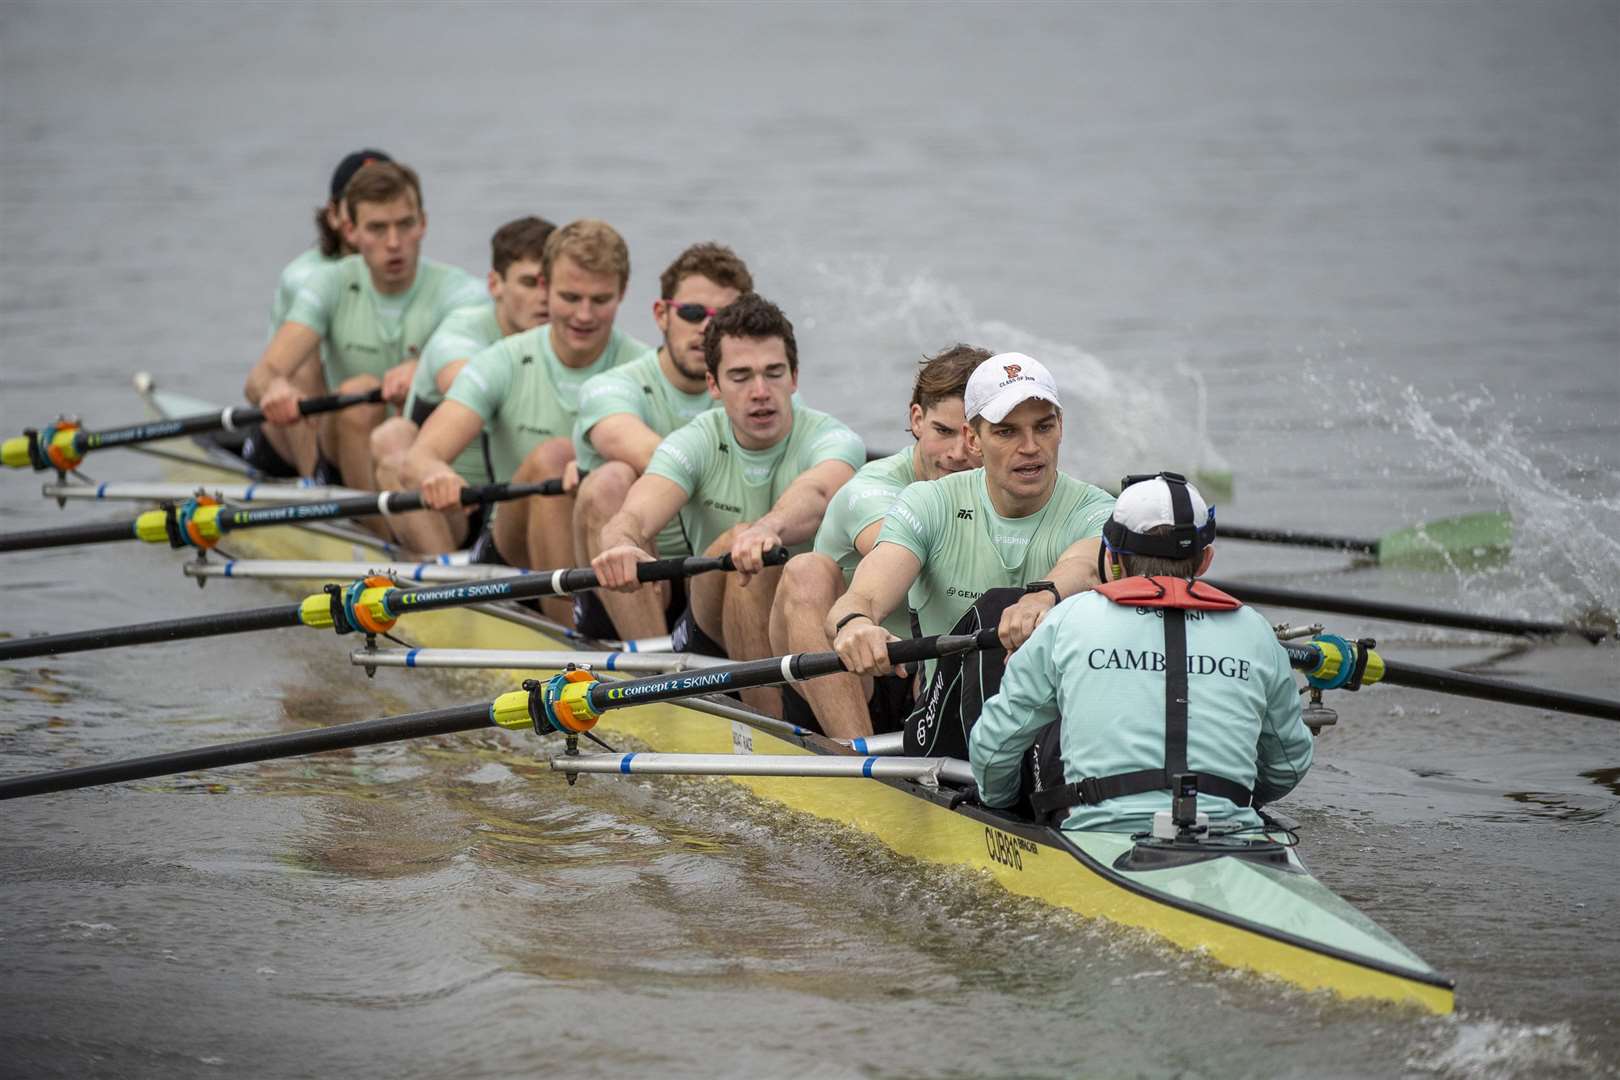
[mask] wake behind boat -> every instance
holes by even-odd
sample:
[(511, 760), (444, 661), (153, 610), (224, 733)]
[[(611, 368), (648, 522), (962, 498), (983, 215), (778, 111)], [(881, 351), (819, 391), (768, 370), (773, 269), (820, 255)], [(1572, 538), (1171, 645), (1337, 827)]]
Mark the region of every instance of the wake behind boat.
[[(1401, 1002), (1442, 1014), (1453, 1009), (1452, 982), (1309, 874), (1285, 831), (1172, 841), (1136, 840), (1122, 833), (1065, 832), (974, 805), (946, 778), (884, 778), (867, 769), (868, 779), (736, 774), (725, 778), (772, 802), (858, 829), (898, 853), (928, 863), (984, 872), (1007, 892), (1150, 932), (1227, 965), (1269, 975), (1306, 990), (1328, 990), (1340, 996)], [(743, 757), (850, 758), (854, 764), (879, 760), (847, 745), (744, 709), (719, 697), (612, 710), (595, 729), (608, 742), (630, 741), (658, 752)], [(569, 645), (551, 624), (512, 603), (494, 602), (473, 607), (421, 612), (395, 630), (419, 648), (563, 650)], [(232, 558), (293, 559), (323, 562), (386, 561), (392, 554), (372, 536), (347, 525), (317, 523), (230, 534), (219, 547)], [(250, 480), (246, 465), (218, 440), (200, 436), (186, 454), (165, 458), (169, 479), (202, 487)], [(205, 411), (208, 404), (154, 387), (145, 396), (160, 419)]]

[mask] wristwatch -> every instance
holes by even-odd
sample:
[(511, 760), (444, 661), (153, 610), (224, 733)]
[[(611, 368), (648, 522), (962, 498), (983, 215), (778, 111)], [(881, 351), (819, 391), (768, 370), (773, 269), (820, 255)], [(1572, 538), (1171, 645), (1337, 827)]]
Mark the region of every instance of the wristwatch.
[(1054, 582), (1047, 580), (1028, 582), (1024, 587), (1024, 594), (1029, 594), (1041, 591), (1049, 591), (1054, 598), (1054, 603), (1060, 602), (1062, 598)]

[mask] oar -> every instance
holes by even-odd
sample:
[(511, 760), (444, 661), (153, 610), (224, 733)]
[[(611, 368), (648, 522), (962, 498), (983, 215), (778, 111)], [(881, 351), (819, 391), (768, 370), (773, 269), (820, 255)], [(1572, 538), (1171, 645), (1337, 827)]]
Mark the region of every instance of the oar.
[[(73, 471), (89, 451), (222, 430), (229, 431), (261, 422), (265, 415), (258, 407), (243, 405), (208, 413), (155, 421), (95, 432), (86, 431), (72, 421), (59, 421), (39, 429), (26, 429), (24, 434), (0, 442), (0, 464), (14, 468), (55, 469), (60, 472)], [(365, 393), (327, 396), (302, 400), (297, 406), (301, 415), (309, 416), (382, 401), (382, 390), (378, 388)]]
[[(700, 675), (648, 678), (605, 684), (593, 683), (585, 672), (561, 673), (545, 684), (531, 680), (524, 689), (503, 694), (494, 701), (345, 724), (227, 744), (0, 780), (0, 800), (94, 786), (492, 727), (574, 735), (587, 731), (594, 720), (574, 720), (571, 704), (559, 718), (553, 685), (584, 687), (586, 701), (599, 690), (603, 708), (702, 695), (722, 690), (802, 679), (844, 670), (836, 652), (793, 654), (709, 669)], [(931, 637), (889, 644), (891, 663), (910, 663), (993, 646), (997, 638), (993, 630), (974, 635)], [(582, 697), (577, 693), (570, 696), (570, 703)], [(621, 691), (617, 698), (606, 691)]]
[(64, 482), (48, 482), (42, 485), (42, 496), (59, 500), (134, 501), (145, 502), (182, 501), (202, 493), (229, 503), (262, 503), (319, 502), (367, 495), (366, 490), (301, 482), (271, 481), (232, 484), (123, 481), (107, 481), (98, 483)]
[(1282, 643), (1293, 667), (1304, 671), (1311, 685), (1323, 689), (1354, 689), (1377, 682), (1594, 717), (1620, 722), (1620, 701), (1558, 691), (1498, 679), (1386, 660), (1370, 647), (1327, 634), (1306, 644)]
[[(398, 618), (408, 613), (504, 600), (530, 599), (598, 588), (596, 573), (587, 567), (537, 572), (422, 590), (401, 589), (384, 577), (367, 578), (344, 586), (332, 585), (298, 603), (63, 634), (0, 641), (0, 661), (296, 626), (331, 629), (338, 633), (386, 633)], [(639, 582), (670, 580), (712, 571), (734, 569), (730, 554), (718, 557), (699, 556), (643, 562), (636, 567)], [(768, 566), (787, 562), (788, 550), (780, 548), (766, 554)]]
[(1615, 634), (1613, 629), (1597, 626), (1509, 618), (1457, 612), (1406, 604), (1363, 600), (1331, 594), (1287, 590), (1261, 585), (1205, 579), (1207, 583), (1249, 603), (1290, 607), (1302, 610), (1330, 612), (1390, 620), (1497, 633), (1536, 636), (1576, 635), (1595, 643)]
[[(131, 520), (0, 534), (0, 552), (6, 552), (130, 540), (167, 544), (176, 548), (191, 546), (205, 549), (213, 547), (226, 533), (240, 529), (347, 519), (381, 514), (385, 516), (423, 509), (421, 492), (392, 491), (317, 503), (294, 503), (248, 508), (217, 504), (206, 496), (143, 513)], [(537, 495), (554, 495), (562, 493), (562, 480), (555, 478), (537, 484), (515, 485), (502, 483), (462, 488), (459, 505), (470, 506)]]
[(1219, 538), (1329, 549), (1366, 556), (1382, 565), (1401, 565), (1415, 567), (1474, 566), (1506, 558), (1511, 549), (1512, 519), (1507, 512), (1482, 512), (1444, 519), (1408, 528), (1373, 539), (1328, 535), (1274, 528), (1251, 528), (1219, 522), (1217, 528)]

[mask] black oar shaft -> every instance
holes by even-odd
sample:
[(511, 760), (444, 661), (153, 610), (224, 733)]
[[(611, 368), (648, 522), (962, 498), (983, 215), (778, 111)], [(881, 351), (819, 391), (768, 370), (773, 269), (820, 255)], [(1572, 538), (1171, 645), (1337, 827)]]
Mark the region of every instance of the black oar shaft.
[(1248, 528), (1227, 524), (1223, 521), (1218, 526), (1218, 536), (1222, 539), (1234, 539), (1285, 544), (1355, 552), (1377, 556), (1380, 541), (1294, 531), (1272, 528)]
[[(219, 507), (210, 527), (220, 535), (240, 529), (347, 519), (380, 514), (406, 513), (422, 509), (423, 499), (419, 491), (382, 493), (316, 502), (279, 504), (259, 507)], [(0, 552), (6, 552), (119, 541), (154, 537), (160, 543), (170, 532), (163, 526), (165, 510), (153, 510), (139, 520), (151, 519), (154, 523), (151, 537), (141, 531), (135, 520), (98, 524), (54, 527), (46, 529), (0, 534)], [(494, 484), (463, 488), (459, 501), (465, 507), (535, 495), (555, 495), (562, 492), (561, 480), (555, 479), (528, 485)]]
[[(260, 423), (265, 417), (258, 407), (244, 405), (225, 410), (139, 424), (97, 432), (80, 432), (74, 441), (81, 452), (101, 448), (139, 443)], [(349, 408), (355, 405), (381, 403), (381, 388), (366, 392), (342, 395), (332, 395), (302, 400), (298, 406), (301, 415), (308, 416)]]
[[(0, 662), (42, 656), (303, 625), (303, 603), (232, 613), (200, 616), (0, 642)], [(390, 619), (414, 612), (502, 600), (530, 599), (598, 588), (597, 575), (588, 568), (572, 568), (420, 590), (392, 588), (383, 593), (382, 604)], [(716, 557), (700, 556), (644, 562), (638, 565), (638, 579), (643, 582), (672, 580), (710, 571), (730, 571), (733, 566), (730, 555)], [(765, 554), (767, 565), (781, 565), (790, 555), (784, 547)]]
[(244, 741), (22, 777), (0, 781), (0, 800), (242, 764), (466, 731), (493, 725), (488, 702), (352, 723)]
[(1537, 636), (1579, 635), (1594, 643), (1609, 635), (1603, 628), (1551, 622), (1479, 615), (1391, 602), (1370, 601), (1330, 594), (1288, 590), (1259, 585), (1206, 579), (1207, 583), (1246, 602), (1261, 605), (1276, 605), (1310, 610), (1497, 633)]
[(0, 662), (36, 657), (238, 633), (300, 625), (300, 605), (291, 604), (225, 614), (172, 619), (126, 626), (74, 632), (0, 642)]
[(1382, 682), (1411, 688), (1428, 690), (1481, 699), (1572, 713), (1620, 722), (1620, 701), (1542, 688), (1488, 677), (1385, 660)]
[(54, 527), (43, 529), (0, 534), (0, 552), (9, 552), (132, 540), (137, 538), (133, 521), (127, 518), (117, 521), (84, 525)]
[[(590, 690), (591, 706), (598, 711), (689, 697), (699, 694), (731, 691), (817, 677), (847, 670), (837, 653), (828, 651), (769, 658), (671, 675), (596, 684)], [(994, 629), (969, 635), (933, 636), (890, 643), (888, 653), (892, 665), (908, 664), (945, 655), (994, 647), (999, 641)]]

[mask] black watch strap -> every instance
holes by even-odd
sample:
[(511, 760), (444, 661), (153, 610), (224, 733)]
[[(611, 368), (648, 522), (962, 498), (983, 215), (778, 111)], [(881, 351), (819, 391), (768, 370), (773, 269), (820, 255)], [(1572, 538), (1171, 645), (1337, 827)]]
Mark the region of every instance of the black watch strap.
[(1055, 583), (1049, 580), (1041, 580), (1027, 583), (1024, 588), (1025, 594), (1048, 590), (1052, 595), (1055, 602), (1059, 602), (1062, 598)]
[(865, 618), (875, 622), (870, 616), (862, 612), (853, 612), (840, 619), (835, 625), (835, 634), (841, 631), (845, 625), (857, 618)]

